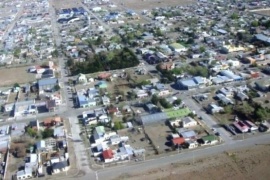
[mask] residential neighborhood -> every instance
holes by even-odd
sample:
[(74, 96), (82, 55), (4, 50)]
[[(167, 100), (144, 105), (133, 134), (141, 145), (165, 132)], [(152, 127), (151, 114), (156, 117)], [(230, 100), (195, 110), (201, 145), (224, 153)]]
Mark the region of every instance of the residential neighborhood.
[[(220, 0), (164, 1), (144, 0), (140, 2), (132, 0), (124, 2), (117, 0), (84, 0), (80, 1), (68, 0), (59, 1), (45, 0), (24, 1), (20, 0), (3, 1), (0, 4), (0, 79), (0, 179), (57, 179), (62, 178), (97, 179), (129, 179), (133, 173), (143, 172), (169, 164), (173, 166), (176, 160), (191, 160), (194, 166), (195, 157), (204, 158), (209, 152), (222, 153), (235, 149), (269, 143), (270, 121), (270, 40), (270, 1), (234, 1)], [(230, 155), (236, 163), (235, 155)]]

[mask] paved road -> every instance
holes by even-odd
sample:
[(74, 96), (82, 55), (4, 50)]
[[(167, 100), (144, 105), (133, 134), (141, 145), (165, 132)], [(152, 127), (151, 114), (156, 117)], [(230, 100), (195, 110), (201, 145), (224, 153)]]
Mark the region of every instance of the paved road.
[[(244, 140), (242, 141), (234, 141), (230, 144), (224, 144), (203, 149), (191, 151), (174, 155), (169, 156), (156, 159), (152, 160), (146, 160), (145, 162), (137, 163), (138, 164), (120, 166), (113, 168), (109, 168), (98, 171), (99, 180), (107, 180), (115, 178), (124, 173), (138, 173), (149, 170), (155, 168), (165, 166), (170, 164), (173, 163), (190, 160), (204, 157), (209, 156), (215, 155), (223, 152), (226, 151), (253, 146), (257, 144), (269, 144), (270, 142), (270, 137), (269, 133), (264, 135)], [(85, 177), (81, 179), (87, 179)]]
[(190, 99), (185, 99), (183, 100), (188, 107), (196, 112), (198, 116), (202, 117), (203, 120), (209, 128), (213, 128), (217, 129), (217, 130), (220, 134), (221, 138), (223, 139), (225, 143), (231, 144), (233, 141), (232, 137), (230, 135), (224, 128), (219, 126), (218, 124), (210, 115), (206, 114), (205, 110), (202, 110), (202, 107), (197, 104), (197, 103), (192, 100), (194, 99), (188, 98)]

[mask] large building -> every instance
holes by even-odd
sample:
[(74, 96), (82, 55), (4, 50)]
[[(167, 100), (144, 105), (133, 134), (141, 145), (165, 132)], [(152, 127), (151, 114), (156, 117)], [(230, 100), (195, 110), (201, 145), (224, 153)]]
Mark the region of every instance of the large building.
[(179, 88), (184, 90), (188, 90), (200, 87), (205, 85), (206, 81), (205, 83), (205, 78), (198, 76), (188, 79), (181, 79), (177, 81), (177, 84)]

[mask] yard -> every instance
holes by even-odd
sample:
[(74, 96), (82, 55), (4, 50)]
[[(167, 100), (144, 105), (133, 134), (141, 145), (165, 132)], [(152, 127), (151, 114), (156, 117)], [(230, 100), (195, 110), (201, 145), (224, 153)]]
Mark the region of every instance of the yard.
[(152, 146), (147, 139), (146, 139), (144, 134), (142, 128), (134, 128), (134, 130), (129, 130), (125, 129), (118, 131), (118, 134), (121, 136), (127, 136), (129, 137), (129, 141), (128, 144), (130, 144), (134, 149), (138, 149), (143, 148), (146, 150), (146, 158), (155, 154), (155, 152)]
[(27, 67), (18, 67), (14, 68), (6, 68), (0, 69), (0, 86), (7, 86), (11, 85), (12, 87), (15, 83), (24, 84), (22, 83), (27, 83), (31, 82), (35, 80), (35, 75), (27, 72)]

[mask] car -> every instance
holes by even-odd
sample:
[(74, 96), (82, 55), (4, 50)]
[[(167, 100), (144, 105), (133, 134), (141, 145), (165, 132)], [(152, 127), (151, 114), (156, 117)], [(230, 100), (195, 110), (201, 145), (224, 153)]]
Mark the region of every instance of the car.
[(220, 133), (218, 132), (215, 133), (216, 136), (220, 136)]
[(214, 128), (210, 129), (214, 132), (216, 132), (218, 131)]

